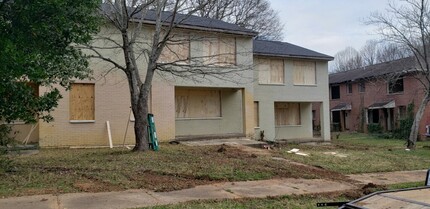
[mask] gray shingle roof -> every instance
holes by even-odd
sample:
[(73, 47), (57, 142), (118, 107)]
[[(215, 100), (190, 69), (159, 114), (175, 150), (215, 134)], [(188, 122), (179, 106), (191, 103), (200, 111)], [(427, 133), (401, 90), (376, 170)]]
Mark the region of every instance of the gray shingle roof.
[(330, 74), (329, 77), (329, 83), (332, 84), (347, 82), (352, 81), (357, 81), (357, 80), (369, 78), (381, 76), (389, 74), (398, 73), (404, 74), (405, 73), (416, 70), (416, 62), (414, 57), (405, 58), (396, 60), (388, 62), (381, 63), (360, 68), (342, 72)]
[[(219, 20), (201, 17), (176, 13), (175, 23), (179, 23), (178, 27), (181, 28), (195, 29), (199, 30), (212, 31), (226, 33), (243, 35), (250, 36), (255, 36), (259, 34), (252, 30), (244, 28), (234, 24), (229, 23)], [(145, 12), (144, 23), (151, 24), (155, 24), (156, 18), (156, 12), (152, 10), (149, 10)], [(174, 13), (166, 11), (162, 13), (161, 18), (163, 22), (169, 23), (172, 18)], [(102, 8), (103, 12), (108, 12), (112, 11), (112, 6), (103, 3)], [(133, 15), (135, 21), (139, 20), (142, 16), (142, 12)]]
[(281, 57), (296, 58), (304, 58), (322, 60), (326, 60), (328, 61), (333, 60), (333, 57), (320, 53), (311, 50), (295, 45), (285, 42), (272, 41), (258, 40), (254, 40), (254, 47), (253, 51), (254, 55), (269, 56)]

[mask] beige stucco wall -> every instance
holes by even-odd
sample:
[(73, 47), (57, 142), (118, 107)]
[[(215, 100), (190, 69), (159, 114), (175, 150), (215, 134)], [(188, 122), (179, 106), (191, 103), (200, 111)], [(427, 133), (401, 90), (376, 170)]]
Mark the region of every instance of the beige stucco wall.
[[(329, 124), (329, 108), (328, 85), (328, 70), (327, 61), (316, 61), (316, 85), (307, 86), (297, 85), (293, 85), (293, 59), (284, 59), (284, 66), (285, 70), (284, 77), (285, 83), (280, 85), (258, 84), (258, 73), (256, 69), (254, 72), (255, 79), (254, 86), (254, 100), (259, 102), (259, 115), (260, 127), (255, 128), (255, 136), (260, 139), (260, 131), (264, 130), (265, 138), (266, 140), (289, 139), (308, 139), (313, 137), (312, 128), (312, 111), (311, 102), (322, 102), (321, 127), (322, 137), (325, 140), (330, 140), (330, 136), (329, 125), (322, 125), (325, 124)], [(277, 128), (275, 127), (274, 104), (276, 102), (297, 102), (301, 103), (301, 125), (297, 126), (285, 126)]]
[[(130, 102), (127, 83), (124, 80), (123, 72), (113, 72), (105, 77), (106, 79), (91, 81), (76, 81), (77, 83), (84, 82), (95, 83), (95, 122), (73, 123), (69, 121), (69, 92), (64, 90), (60, 91), (63, 97), (59, 102), (58, 108), (51, 113), (55, 121), (48, 123), (40, 122), (39, 136), (40, 138), (40, 147), (53, 146), (57, 147), (66, 146), (89, 146), (96, 145), (98, 146), (109, 145), (106, 121), (109, 121), (111, 129), (113, 145), (122, 145), (129, 118), (130, 110)], [(129, 122), (126, 139), (126, 144), (133, 144), (134, 140), (133, 122)]]
[[(48, 123), (40, 121), (39, 134), (39, 139), (40, 146), (45, 147), (53, 146), (57, 147), (66, 146), (109, 146), (106, 121), (109, 121), (114, 145), (123, 145), (125, 131), (127, 130), (125, 144), (134, 144), (134, 132), (133, 128), (134, 122), (130, 120), (130, 99), (127, 81), (124, 73), (119, 70), (110, 71), (112, 65), (99, 60), (91, 60), (90, 67), (94, 72), (94, 79), (86, 81), (76, 81), (77, 83), (84, 82), (95, 83), (95, 121), (83, 123), (71, 123), (69, 119), (69, 91), (61, 90), (62, 97), (57, 108), (51, 113), (55, 121)], [(212, 133), (222, 133), (240, 132), (249, 135), (253, 133), (253, 129), (250, 125), (253, 120), (252, 110), (253, 105), (252, 60), (252, 41), (251, 37), (236, 36), (237, 61), (238, 65), (232, 68), (243, 69), (225, 79), (219, 79), (207, 77), (200, 79), (179, 78), (160, 73), (155, 75), (152, 87), (150, 108), (155, 117), (158, 138), (161, 142), (173, 139), (179, 134), (188, 134), (180, 131), (187, 130), (193, 130), (194, 124), (177, 122), (175, 118), (174, 90), (176, 86), (180, 86), (229, 89), (234, 87), (233, 93), (228, 94), (226, 89), (226, 98), (223, 102), (223, 122), (219, 124), (218, 131)], [(122, 51), (109, 49), (100, 52), (105, 56), (122, 63)], [(191, 41), (191, 57), (198, 56), (202, 49), (200, 43)], [(198, 123), (201, 128), (195, 131), (195, 134), (209, 134), (208, 128), (214, 124)], [(115, 33), (109, 28), (102, 28), (101, 33), (109, 34), (110, 38), (114, 40), (120, 40), (120, 35)], [(145, 76), (145, 57), (138, 60), (142, 78)], [(195, 37), (205, 37), (206, 33), (187, 31)], [(97, 41), (98, 46), (110, 46), (111, 43), (104, 41)], [(136, 47), (136, 51), (148, 47), (147, 45)], [(247, 116), (227, 118), (227, 116), (239, 116), (242, 112)], [(44, 94), (44, 89), (40, 88), (40, 93)], [(145, 28), (150, 34), (151, 28)], [(88, 50), (86, 53), (92, 54)]]

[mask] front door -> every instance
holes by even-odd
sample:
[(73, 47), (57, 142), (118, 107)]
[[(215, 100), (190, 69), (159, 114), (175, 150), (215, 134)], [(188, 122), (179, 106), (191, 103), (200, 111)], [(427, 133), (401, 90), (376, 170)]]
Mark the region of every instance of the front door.
[(345, 130), (350, 130), (350, 111), (344, 111), (344, 124)]

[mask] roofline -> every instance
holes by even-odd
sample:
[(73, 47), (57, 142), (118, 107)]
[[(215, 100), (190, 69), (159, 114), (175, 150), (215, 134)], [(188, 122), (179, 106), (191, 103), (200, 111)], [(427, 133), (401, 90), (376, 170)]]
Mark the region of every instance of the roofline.
[(296, 55), (287, 55), (273, 54), (261, 53), (257, 52), (253, 52), (254, 55), (263, 56), (279, 57), (286, 58), (293, 58), (310, 59), (321, 60), (326, 61), (330, 61), (334, 60), (334, 57), (320, 57), (314, 56)]
[[(377, 78), (386, 75), (394, 74), (398, 74), (402, 76), (412, 73), (420, 71), (419, 69), (415, 68), (413, 68), (413, 69), (401, 71), (402, 72), (395, 72), (383, 74), (375, 76), (370, 76), (362, 77), (357, 79), (351, 80), (347, 80), (340, 82), (330, 82), (329, 80), (329, 85), (334, 84), (340, 84), (350, 82), (354, 82), (363, 80)], [(343, 72), (339, 72), (337, 73), (341, 73)], [(330, 78), (330, 73), (329, 76)], [(336, 72), (335, 74), (337, 74)]]
[[(216, 28), (212, 28), (197, 26), (188, 25), (184, 24), (179, 24), (176, 26), (177, 28), (188, 29), (197, 30), (208, 31), (225, 33), (230, 34), (242, 35), (247, 36), (254, 37), (258, 35), (258, 33), (256, 32), (247, 32), (231, 30), (227, 30)], [(143, 24), (156, 25), (156, 23), (155, 21), (147, 20), (143, 20), (142, 22)], [(130, 21), (135, 22), (140, 22), (140, 20), (131, 19)], [(163, 25), (169, 25), (168, 23), (164, 23)]]

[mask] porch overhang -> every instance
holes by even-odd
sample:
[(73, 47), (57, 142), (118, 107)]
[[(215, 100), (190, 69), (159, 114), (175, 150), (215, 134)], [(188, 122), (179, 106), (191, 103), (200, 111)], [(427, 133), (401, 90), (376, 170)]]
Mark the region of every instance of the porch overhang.
[(368, 107), (368, 109), (379, 109), (394, 108), (395, 106), (395, 102), (393, 99), (392, 101), (382, 102), (373, 103), (373, 104)]
[(339, 104), (332, 108), (331, 111), (338, 111), (347, 110), (351, 110), (352, 108), (351, 104), (344, 103), (340, 103), (342, 104)]

